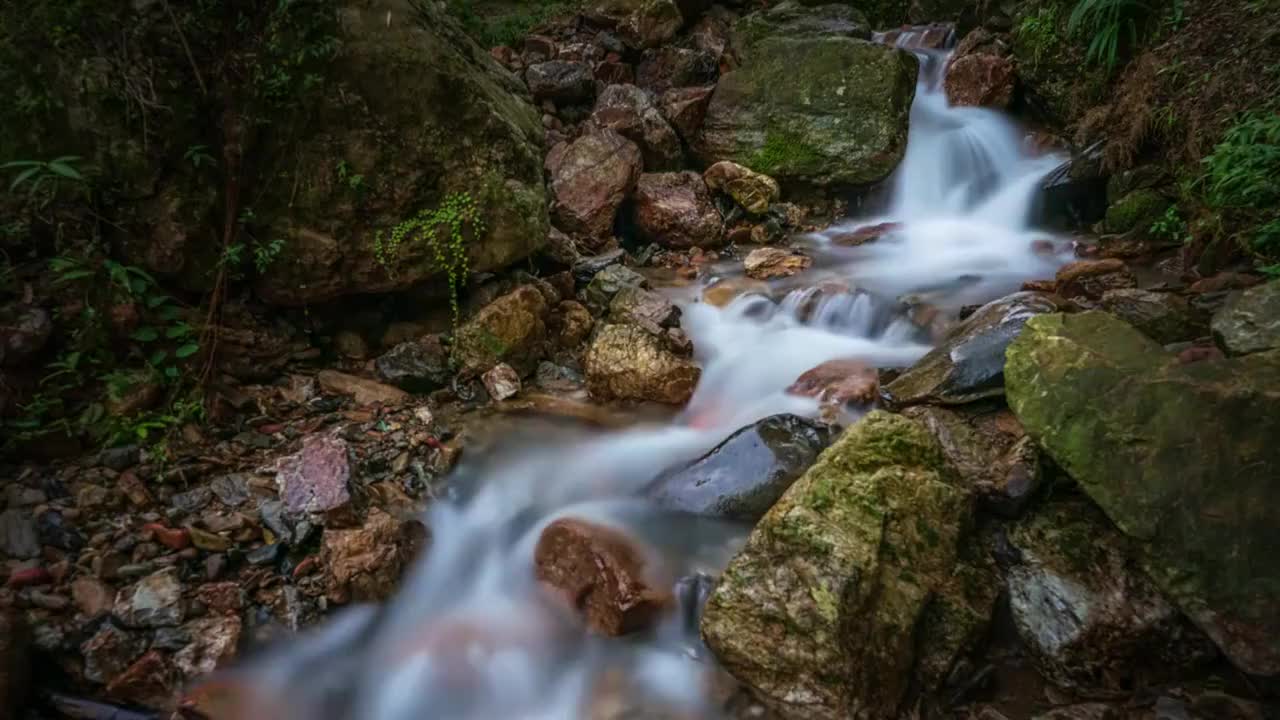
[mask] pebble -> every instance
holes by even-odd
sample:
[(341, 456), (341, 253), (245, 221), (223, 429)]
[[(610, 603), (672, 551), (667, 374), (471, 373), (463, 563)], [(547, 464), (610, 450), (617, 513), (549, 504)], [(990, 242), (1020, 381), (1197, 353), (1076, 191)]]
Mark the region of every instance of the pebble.
[(37, 590), (30, 592), (29, 599), (34, 606), (41, 608), (54, 611), (62, 611), (70, 605), (70, 599), (63, 595), (57, 594), (47, 593)]
[(30, 513), (17, 509), (10, 509), (0, 513), (0, 552), (12, 558), (23, 559), (31, 559), (37, 557), (40, 551), (40, 546), (34, 519)]
[(210, 490), (221, 502), (229, 507), (238, 507), (249, 500), (249, 490), (248, 483), (244, 475), (238, 473), (215, 478), (210, 485)]
[(283, 556), (285, 548), (284, 543), (276, 542), (258, 548), (250, 552), (246, 556), (246, 560), (253, 565), (269, 565), (277, 563)]
[(193, 545), (201, 550), (212, 552), (224, 552), (231, 548), (231, 542), (227, 539), (219, 535), (202, 530), (193, 526), (187, 526), (186, 529), (191, 539)]
[(193, 514), (199, 512), (212, 500), (213, 494), (208, 487), (199, 487), (182, 493), (175, 494), (170, 501), (171, 505), (188, 514)]

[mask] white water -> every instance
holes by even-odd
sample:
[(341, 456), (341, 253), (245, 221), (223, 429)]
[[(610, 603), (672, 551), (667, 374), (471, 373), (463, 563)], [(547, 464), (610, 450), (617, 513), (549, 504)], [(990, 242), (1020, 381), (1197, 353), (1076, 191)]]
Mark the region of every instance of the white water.
[(674, 613), (653, 633), (623, 640), (595, 639), (545, 597), (533, 577), (533, 548), (542, 528), (559, 517), (575, 516), (618, 525), (662, 550), (654, 559), (672, 578), (703, 570), (716, 573), (742, 540), (742, 530), (660, 517), (634, 494), (664, 468), (696, 457), (745, 424), (778, 412), (814, 413), (815, 403), (783, 392), (801, 373), (829, 359), (856, 357), (882, 367), (907, 366), (928, 350), (928, 335), (905, 318), (898, 297), (913, 294), (946, 309), (996, 298), (1030, 278), (1050, 276), (1062, 258), (1034, 250), (1033, 242), (1046, 236), (1026, 224), (1035, 184), (1059, 159), (1024, 155), (1019, 131), (1012, 122), (989, 110), (949, 107), (939, 89), (944, 53), (925, 52), (905, 160), (893, 178), (893, 201), (884, 215), (849, 224), (904, 223), (890, 235), (858, 249), (829, 245), (833, 231), (810, 238), (825, 274), (847, 279), (852, 292), (797, 291), (778, 302), (748, 294), (720, 309), (685, 296), (683, 324), (705, 373), (691, 403), (672, 424), (554, 442), (532, 435), (479, 466), (459, 469), (463, 498), (434, 504), (425, 520), (434, 537), (429, 553), (407, 579), (397, 598), (383, 608), (353, 607), (303, 638), (232, 673), (233, 684), (254, 694), (227, 717), (280, 720), (323, 718), (373, 720), (568, 720), (592, 717), (602, 682), (623, 678), (629, 695), (703, 719), (717, 716), (706, 700), (709, 666), (701, 659), (690, 606)]

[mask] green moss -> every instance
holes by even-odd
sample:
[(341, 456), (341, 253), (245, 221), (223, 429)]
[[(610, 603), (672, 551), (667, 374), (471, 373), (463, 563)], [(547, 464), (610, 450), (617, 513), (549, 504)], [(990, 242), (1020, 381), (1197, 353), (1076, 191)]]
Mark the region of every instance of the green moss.
[(798, 170), (823, 161), (818, 151), (804, 142), (802, 136), (776, 131), (769, 131), (766, 136), (765, 144), (752, 158), (748, 165), (753, 169), (768, 175), (793, 173)]
[(1128, 193), (1110, 206), (1107, 211), (1105, 219), (1105, 229), (1111, 233), (1125, 233), (1135, 229), (1144, 231), (1163, 216), (1171, 204), (1170, 200), (1152, 189), (1141, 189)]

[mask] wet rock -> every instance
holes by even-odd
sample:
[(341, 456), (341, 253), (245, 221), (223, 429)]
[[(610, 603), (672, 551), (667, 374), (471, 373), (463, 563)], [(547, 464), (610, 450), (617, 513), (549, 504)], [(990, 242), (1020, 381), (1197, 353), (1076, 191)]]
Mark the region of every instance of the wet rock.
[(543, 531), (533, 552), (537, 579), (556, 591), (565, 602), (579, 611), (590, 628), (601, 635), (616, 636), (646, 629), (655, 623), (660, 614), (672, 604), (669, 579), (655, 576), (656, 572), (650, 552), (625, 534), (612, 528), (572, 518), (556, 520)]
[(176, 568), (167, 568), (146, 576), (134, 585), (121, 590), (116, 599), (113, 614), (129, 627), (150, 627), (173, 626), (180, 624), (186, 615), (182, 594), (183, 588)]
[(988, 570), (965, 552), (969, 529), (970, 502), (928, 431), (908, 418), (875, 411), (847, 430), (759, 521), (741, 552), (730, 562), (705, 607), (701, 635), (724, 667), (784, 717), (825, 718), (894, 718), (911, 701), (909, 688), (932, 693), (945, 680), (960, 653), (979, 641), (987, 626), (997, 587)]
[(396, 405), (406, 402), (410, 396), (403, 390), (371, 380), (331, 370), (323, 370), (317, 376), (320, 386), (328, 393), (351, 396), (358, 405)]
[(493, 401), (498, 402), (511, 398), (520, 392), (521, 388), (520, 377), (512, 367), (502, 362), (483, 374), (481, 378), (486, 390)]
[(1136, 287), (1137, 280), (1121, 259), (1112, 259), (1078, 261), (1065, 266), (1058, 271), (1055, 277), (1057, 294), (1064, 298), (1074, 300), (1096, 300), (1109, 290), (1124, 289)]
[(95, 578), (87, 576), (81, 576), (73, 581), (70, 587), (72, 599), (80, 613), (86, 617), (91, 619), (111, 610), (113, 604), (114, 592), (106, 584)]
[(458, 330), (455, 341), (455, 354), (461, 375), (475, 377), (500, 362), (508, 363), (522, 375), (532, 372), (544, 353), (547, 334), (546, 319), (549, 308), (546, 298), (533, 285), (522, 285), (485, 306)]
[(549, 329), (552, 339), (556, 346), (562, 349), (574, 349), (583, 343), (590, 333), (594, 323), (590, 311), (582, 304), (571, 300), (567, 300), (560, 303), (552, 314), (548, 324)]
[(551, 169), (551, 186), (555, 199), (555, 214), (557, 225), (567, 232), (595, 246), (610, 236), (618, 209), (635, 186), (643, 166), (642, 153), (635, 143), (609, 129), (580, 137), (569, 144)]
[(123, 471), (139, 463), (141, 455), (141, 449), (136, 445), (126, 445), (102, 450), (98, 457), (98, 462), (107, 467), (117, 471)]
[(989, 303), (976, 311), (946, 337), (940, 345), (885, 387), (885, 393), (895, 405), (902, 406), (924, 403), (961, 404), (988, 397), (997, 397), (1004, 393), (1004, 378), (1005, 350), (1032, 316), (1058, 311), (1058, 306), (1048, 296), (1023, 291)]
[(777, 415), (765, 419), (736, 432), (709, 453), (683, 467), (665, 472), (644, 491), (659, 507), (676, 511), (749, 522), (756, 522), (814, 462), (832, 439), (831, 430), (828, 426), (792, 415)]
[(722, 220), (701, 177), (696, 172), (644, 174), (640, 176), (634, 195), (633, 218), (639, 236), (646, 241), (675, 249), (716, 246), (722, 242)]
[(0, 550), (10, 558), (21, 559), (32, 559), (40, 554), (40, 544), (34, 517), (28, 512), (14, 508), (0, 512)]
[(791, 394), (814, 398), (825, 404), (840, 408), (850, 405), (866, 407), (877, 403), (879, 398), (879, 372), (858, 359), (836, 359), (822, 364), (802, 374), (786, 391)]
[(147, 707), (167, 708), (172, 706), (179, 681), (174, 676), (173, 668), (165, 657), (159, 651), (151, 650), (138, 659), (125, 671), (111, 680), (106, 690), (109, 697), (126, 702)]
[(662, 115), (686, 143), (691, 143), (698, 135), (714, 90), (714, 86), (673, 88), (663, 92), (659, 99), (659, 109)]
[(1163, 293), (1129, 288), (1105, 291), (1101, 297), (1100, 307), (1130, 324), (1162, 345), (1194, 339), (1204, 334), (1203, 327), (1185, 299), (1172, 293)]
[(1011, 105), (1017, 80), (1014, 63), (1011, 58), (985, 53), (974, 53), (961, 56), (951, 62), (946, 72), (945, 89), (948, 101), (952, 106), (976, 106), (1005, 110)]
[(681, 311), (663, 294), (633, 286), (629, 286), (621, 289), (614, 297), (609, 306), (609, 321), (620, 324), (631, 324), (649, 328), (669, 328), (678, 326)]
[(1215, 341), (1228, 355), (1236, 356), (1280, 348), (1280, 279), (1252, 288), (1231, 296), (1221, 310), (1212, 319), (1212, 330)]
[(744, 266), (747, 277), (759, 280), (765, 280), (790, 277), (804, 271), (812, 265), (812, 258), (787, 249), (768, 247), (753, 249), (744, 260)]
[(591, 116), (591, 121), (595, 127), (611, 130), (636, 143), (642, 153), (644, 170), (651, 172), (657, 172), (679, 169), (683, 154), (680, 140), (675, 131), (659, 111), (651, 95), (635, 85), (609, 85), (600, 95)]
[(722, 161), (713, 165), (705, 171), (703, 178), (708, 188), (714, 191), (723, 192), (731, 197), (750, 214), (763, 215), (780, 196), (780, 187), (775, 179), (730, 161)]
[(607, 267), (595, 275), (583, 293), (585, 302), (588, 308), (596, 313), (601, 313), (610, 306), (615, 296), (623, 289), (629, 287), (644, 288), (648, 286), (647, 280), (637, 272), (623, 265), (614, 264)]
[(448, 352), (437, 336), (427, 336), (420, 339), (403, 341), (376, 359), (375, 366), (378, 376), (387, 382), (413, 392), (426, 392), (446, 386), (452, 376)]
[(1277, 505), (1269, 501), (1280, 489), (1280, 396), (1280, 351), (1261, 352), (1230, 360), (1178, 364), (1153, 341), (1107, 313), (1087, 312), (1075, 315), (1050, 315), (1032, 319), (1020, 337), (1009, 346), (1006, 368), (1009, 403), (1029, 433), (1138, 546), (1138, 559), (1157, 586), (1215, 641), (1232, 662), (1247, 672), (1263, 675), (1280, 674), (1280, 616), (1275, 615), (1280, 577)]
[(175, 654), (174, 661), (177, 668), (188, 678), (192, 679), (207, 675), (235, 657), (240, 640), (242, 629), (242, 624), (239, 618), (233, 615), (224, 615), (197, 619), (182, 626), (194, 641)]
[(17, 717), (24, 704), (29, 686), (30, 661), (27, 656), (30, 639), (30, 634), (20, 613), (10, 608), (0, 609), (0, 710), (7, 717)]
[(744, 277), (731, 277), (716, 283), (704, 291), (701, 300), (716, 307), (724, 307), (738, 297), (752, 293), (765, 296), (769, 295), (770, 289), (766, 283)]
[(326, 529), (322, 539), (320, 559), (326, 571), (326, 589), (329, 600), (342, 604), (349, 602), (381, 601), (389, 597), (399, 579), (407, 554), (402, 548), (403, 540), (400, 523), (380, 509), (375, 508), (370, 511), (362, 527), (347, 529)]
[(47, 312), (39, 308), (29, 308), (18, 315), (14, 322), (0, 322), (0, 366), (13, 367), (26, 363), (43, 349), (52, 333), (53, 327), (52, 320)]
[(127, 669), (131, 663), (145, 651), (147, 643), (143, 635), (126, 632), (108, 621), (102, 625), (95, 634), (81, 645), (80, 652), (84, 659), (84, 673), (86, 678), (96, 683), (106, 683)]
[(1103, 168), (1102, 156), (1105, 143), (1099, 142), (1076, 153), (1069, 159), (1046, 175), (1040, 186), (1034, 215), (1038, 223), (1046, 227), (1065, 230), (1087, 227), (1103, 218), (1107, 205), (1107, 174)]
[(1124, 539), (1092, 504), (1086, 501), (1050, 502), (1012, 532), (1009, 539), (1018, 552), (1020, 561), (1005, 571), (1013, 622), (1042, 675), (1061, 687), (1083, 691), (1118, 690), (1132, 685), (1139, 672), (1152, 671), (1172, 677), (1217, 654), (1213, 646), (1149, 581), (1140, 566), (1126, 551)]
[(817, 185), (869, 184), (885, 178), (904, 154), (909, 110), (914, 95), (918, 63), (912, 54), (860, 39), (868, 35), (857, 11), (834, 4), (808, 8), (788, 4), (744, 17), (734, 28), (742, 65), (720, 79), (707, 110), (700, 136), (693, 147), (705, 165), (728, 159), (783, 181), (800, 181)]
[(589, 5), (586, 15), (615, 29), (618, 35), (630, 46), (640, 48), (654, 47), (672, 39), (686, 21), (675, 0), (597, 0)]
[(347, 443), (339, 438), (327, 435), (313, 435), (304, 439), (301, 448), (297, 453), (279, 459), (276, 464), (276, 485), (286, 510), (291, 513), (322, 513), (342, 507), (350, 501), (348, 482), (350, 476), (349, 449)]
[(690, 398), (701, 371), (692, 361), (676, 355), (667, 348), (661, 339), (636, 326), (607, 324), (599, 327), (584, 359), (584, 366), (589, 392), (598, 399), (647, 400), (671, 404), (682, 404)]
[(589, 101), (595, 95), (595, 80), (593, 71), (589, 63), (558, 60), (553, 60), (529, 66), (525, 73), (525, 80), (535, 101), (550, 100), (557, 103), (571, 104)]
[(594, 276), (607, 267), (622, 263), (626, 256), (625, 251), (620, 248), (612, 250), (594, 256), (583, 258), (574, 264), (572, 271), (574, 279), (577, 283), (590, 283)]
[(636, 70), (636, 81), (639, 86), (658, 95), (674, 88), (711, 85), (715, 83), (719, 73), (718, 63), (713, 53), (700, 49), (668, 45), (645, 52)]

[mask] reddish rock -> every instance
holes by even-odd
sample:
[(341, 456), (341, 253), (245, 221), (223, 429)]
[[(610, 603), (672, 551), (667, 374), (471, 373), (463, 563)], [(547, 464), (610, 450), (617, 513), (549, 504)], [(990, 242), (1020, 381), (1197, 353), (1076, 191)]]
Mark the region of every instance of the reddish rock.
[(1013, 61), (1007, 58), (984, 54), (971, 54), (959, 58), (950, 64), (945, 81), (945, 89), (949, 103), (956, 106), (978, 106), (1005, 110), (1011, 105), (1016, 83), (1016, 76)]
[(209, 674), (236, 656), (242, 632), (242, 623), (237, 615), (224, 615), (202, 618), (192, 621), (183, 626), (183, 630), (193, 641), (174, 655), (174, 662), (178, 670), (189, 680)]
[(595, 81), (592, 67), (585, 62), (554, 60), (528, 66), (525, 72), (525, 79), (531, 93), (536, 101), (550, 100), (557, 103), (568, 104), (588, 102), (595, 93)]
[(1254, 275), (1232, 272), (1223, 272), (1195, 282), (1187, 289), (1192, 293), (1202, 294), (1249, 288), (1260, 283), (1262, 278)]
[(668, 90), (661, 95), (658, 105), (660, 112), (668, 122), (686, 142), (692, 142), (701, 127), (714, 90), (713, 84), (708, 86), (675, 88)]
[(147, 707), (165, 709), (172, 707), (176, 699), (175, 695), (178, 684), (172, 668), (163, 655), (153, 650), (142, 656), (125, 671), (111, 680), (107, 687), (107, 694), (114, 699)]
[(398, 581), (407, 555), (401, 523), (382, 510), (373, 508), (361, 527), (349, 529), (326, 529), (323, 536), (320, 560), (327, 573), (327, 595), (330, 600), (337, 603), (379, 601), (389, 597)]
[(658, 46), (674, 38), (685, 22), (685, 18), (675, 0), (647, 0), (643, 3), (632, 0), (599, 0), (592, 3), (586, 11), (586, 16), (598, 23), (614, 28), (624, 41), (632, 47), (645, 48)]
[(596, 81), (604, 85), (623, 84), (635, 84), (635, 75), (632, 66), (623, 62), (610, 60), (606, 60), (596, 64), (594, 72)]
[(14, 569), (6, 582), (7, 587), (15, 589), (52, 584), (54, 579), (47, 569), (41, 566)]
[(223, 582), (207, 583), (197, 589), (196, 597), (210, 612), (221, 614), (237, 614), (244, 606), (244, 592), (239, 583), (234, 581)]
[(1185, 349), (1178, 353), (1177, 360), (1179, 364), (1186, 364), (1224, 359), (1225, 355), (1220, 349), (1215, 346), (1194, 346)]
[(636, 72), (636, 81), (638, 85), (656, 94), (661, 94), (673, 88), (710, 85), (715, 83), (719, 75), (718, 57), (704, 50), (683, 48), (674, 46), (666, 46), (653, 50), (647, 51), (638, 65)]
[(1028, 291), (1046, 293), (1055, 293), (1057, 285), (1056, 280), (1033, 280), (1031, 281), (1025, 281), (1020, 288), (1023, 291)]
[(504, 363), (499, 363), (481, 376), (482, 382), (491, 399), (497, 403), (512, 397), (519, 393), (521, 389), (520, 377), (512, 367)]
[(833, 244), (848, 247), (855, 247), (876, 241), (882, 237), (901, 228), (902, 224), (894, 222), (888, 222), (872, 225), (865, 225), (846, 230), (837, 230), (829, 233), (830, 240)]
[(612, 131), (606, 130), (580, 137), (565, 148), (551, 169), (551, 186), (555, 199), (555, 213), (558, 227), (573, 235), (585, 238), (598, 244), (611, 236), (617, 210), (636, 184), (643, 164), (641, 151), (635, 143)]
[(119, 476), (116, 481), (116, 486), (134, 508), (141, 508), (150, 506), (154, 501), (150, 492), (142, 481), (131, 471), (126, 471)]
[(518, 72), (524, 65), (515, 49), (505, 46), (497, 46), (492, 48), (489, 52), (492, 58), (505, 67), (514, 72)]
[(811, 266), (812, 262), (811, 258), (786, 249), (770, 247), (753, 249), (744, 260), (744, 267), (748, 277), (758, 280), (764, 280), (794, 276)]
[(189, 547), (191, 542), (189, 534), (185, 530), (168, 528), (159, 523), (150, 523), (143, 526), (144, 530), (150, 532), (157, 542), (173, 550), (181, 550)]
[(814, 398), (829, 404), (840, 406), (852, 403), (859, 405), (874, 405), (879, 397), (879, 377), (876, 369), (857, 359), (837, 359), (822, 364), (804, 373), (787, 389), (787, 393)]
[(89, 576), (82, 576), (73, 581), (70, 588), (73, 601), (81, 614), (88, 618), (95, 618), (111, 609), (115, 592), (109, 587), (97, 579)]
[(722, 241), (722, 219), (712, 202), (710, 194), (702, 178), (696, 172), (687, 172), (642, 174), (637, 185), (634, 200), (634, 219), (638, 233), (644, 240), (675, 249), (716, 246)]
[(99, 683), (106, 683), (124, 671), (146, 648), (146, 638), (140, 634), (129, 633), (108, 622), (102, 625), (95, 634), (80, 646), (80, 652), (84, 660), (84, 675), (88, 680)]
[(1137, 286), (1136, 278), (1123, 261), (1118, 259), (1080, 261), (1064, 266), (1057, 272), (1055, 289), (1058, 295), (1067, 299), (1082, 299), (1097, 300), (1108, 290), (1132, 288)]
[(610, 85), (599, 95), (590, 120), (598, 128), (613, 130), (636, 143), (641, 150), (645, 169), (653, 172), (680, 168), (683, 153), (680, 139), (659, 111), (649, 93), (633, 85)]
[(649, 552), (625, 534), (612, 528), (566, 517), (553, 523), (542, 532), (535, 550), (536, 577), (555, 591), (567, 603), (579, 611), (590, 628), (603, 635), (616, 636), (649, 628), (673, 601), (668, 583), (654, 580), (650, 566)]
[(349, 451), (347, 443), (339, 438), (327, 435), (313, 435), (304, 439), (301, 449), (296, 453), (278, 460), (276, 482), (280, 497), (290, 513), (322, 513), (342, 507), (350, 501), (348, 482), (350, 476)]

